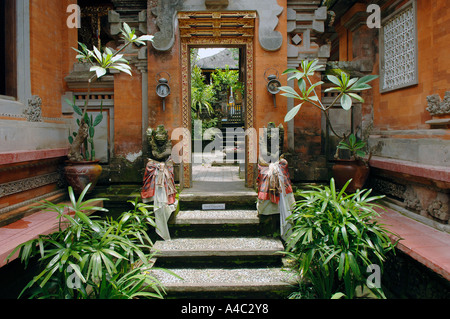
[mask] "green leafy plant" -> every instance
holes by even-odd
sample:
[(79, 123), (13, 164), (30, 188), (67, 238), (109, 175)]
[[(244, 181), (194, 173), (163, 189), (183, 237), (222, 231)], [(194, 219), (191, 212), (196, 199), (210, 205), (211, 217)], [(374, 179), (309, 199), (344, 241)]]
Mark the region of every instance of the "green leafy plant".
[(287, 80), (296, 80), (299, 93), (293, 88), (289, 86), (284, 86), (280, 87), (281, 95), (300, 101), (300, 103), (287, 113), (285, 117), (285, 122), (292, 120), (299, 112), (304, 104), (307, 102), (320, 110), (325, 116), (328, 124), (333, 134), (343, 140), (345, 139), (345, 135), (339, 135), (334, 129), (330, 120), (329, 111), (339, 100), (341, 107), (345, 110), (350, 110), (353, 103), (352, 98), (364, 103), (364, 99), (356, 93), (372, 88), (368, 83), (379, 77), (376, 75), (368, 75), (361, 78), (350, 78), (348, 74), (342, 70), (338, 70), (339, 76), (331, 75), (327, 75), (327, 79), (336, 86), (326, 89), (325, 92), (334, 91), (339, 93), (331, 104), (326, 106), (323, 104), (316, 91), (316, 88), (325, 83), (322, 81), (312, 83), (311, 77), (314, 76), (315, 72), (320, 68), (319, 61), (316, 59), (311, 61), (301, 61), (301, 70), (295, 69), (287, 69), (282, 73), (290, 75)]
[(212, 79), (214, 96), (216, 101), (221, 101), (225, 98), (228, 101), (230, 90), (231, 89), (234, 95), (239, 93), (242, 96), (244, 92), (244, 87), (243, 83), (239, 81), (239, 72), (236, 70), (230, 70), (228, 64), (223, 70), (217, 69), (211, 74)]
[[(207, 131), (212, 128), (217, 128), (217, 127), (219, 123), (219, 118), (217, 117), (213, 117), (215, 118), (206, 119), (202, 119), (201, 122), (201, 128), (196, 126), (194, 121), (192, 121), (192, 133), (193, 139), (212, 140), (216, 139), (216, 134), (206, 134)], [(192, 114), (192, 118), (196, 120), (196, 115), (193, 111)]]
[[(135, 29), (131, 29), (128, 24), (124, 23), (121, 31), (122, 35), (122, 39), (125, 43), (118, 51), (114, 52), (109, 48), (105, 48), (103, 53), (94, 45), (93, 50), (89, 50), (85, 44), (79, 42), (79, 49), (73, 49), (78, 53), (76, 57), (79, 61), (90, 64), (90, 71), (95, 73), (88, 79), (88, 88), (87, 97), (84, 103), (83, 109), (79, 108), (74, 101), (66, 100), (72, 107), (77, 114), (81, 116), (81, 120), (77, 121), (78, 127), (78, 131), (69, 136), (70, 147), (68, 155), (69, 160), (76, 161), (90, 160), (95, 159), (95, 151), (93, 143), (95, 123), (99, 124), (103, 118), (102, 114), (93, 119), (87, 115), (87, 110), (90, 98), (91, 87), (91, 83), (107, 74), (109, 69), (114, 69), (132, 75), (128, 60), (126, 60), (121, 52), (125, 50), (128, 46), (133, 44), (140, 45), (144, 45), (148, 41), (153, 41), (153, 36), (149, 35), (145, 35), (138, 37), (135, 33)], [(86, 141), (86, 139), (92, 148), (89, 152)]]
[(340, 141), (339, 145), (337, 147), (338, 150), (346, 150), (350, 151), (352, 158), (356, 159), (360, 159), (363, 158), (366, 154), (367, 153), (363, 150), (366, 146), (366, 142), (362, 141), (358, 141), (355, 135), (351, 134), (348, 138), (348, 143), (344, 140)]
[(236, 70), (230, 70), (229, 66), (227, 65), (226, 64), (225, 69), (217, 69), (211, 74), (213, 83), (219, 90), (224, 89), (233, 88), (235, 92), (236, 90), (241, 88), (241, 85), (239, 81), (239, 72)]
[(214, 100), (213, 94), (213, 90), (211, 85), (207, 85), (204, 81), (204, 77), (201, 70), (198, 66), (194, 66), (192, 70), (191, 99), (191, 108), (195, 115), (195, 119), (200, 119), (205, 109), (210, 116), (214, 111), (212, 104)]
[(22, 292), (20, 298), (26, 291), (30, 298), (75, 299), (118, 299), (141, 298), (163, 298), (165, 291), (161, 284), (147, 272), (153, 267), (151, 260), (154, 256), (151, 252), (152, 243), (147, 233), (149, 228), (155, 226), (149, 207), (135, 200), (130, 202), (134, 205), (132, 210), (125, 212), (116, 220), (108, 218), (89, 217), (88, 212), (98, 211), (103, 212), (108, 211), (101, 207), (92, 206), (95, 202), (106, 199), (95, 199), (83, 200), (90, 185), (88, 185), (77, 200), (72, 190), (69, 186), (70, 205), (64, 204), (56, 204), (45, 201), (40, 208), (58, 213), (59, 230), (52, 234), (39, 237), (18, 246), (7, 258), (11, 258), (18, 250), (21, 261), (27, 266), (31, 259), (36, 257), (40, 266), (40, 271), (26, 286)]
[[(336, 191), (334, 180), (331, 179), (330, 185), (325, 187), (314, 186), (298, 194), (302, 198), (294, 205), (294, 211), (289, 220), (293, 224), (291, 234), (287, 241), (285, 253), (294, 260), (292, 268), (311, 286), (316, 297), (325, 299), (343, 297), (354, 299), (357, 287), (365, 287), (378, 297), (384, 298), (382, 287), (370, 287), (366, 286), (367, 276), (367, 267), (374, 264), (378, 265), (382, 269), (387, 253), (394, 250), (395, 245), (388, 236), (389, 232), (377, 219), (378, 214), (376, 209), (381, 207), (375, 202), (383, 196), (370, 196), (371, 190), (360, 190), (352, 194), (346, 195), (345, 190), (350, 180), (340, 192)], [(305, 291), (304, 286), (300, 291)]]
[[(82, 110), (76, 105), (76, 100), (74, 96), (74, 100), (70, 104), (74, 110), (74, 112), (80, 116), (83, 116), (84, 121), (87, 126), (87, 131), (88, 135), (84, 142), (81, 150), (81, 154), (84, 160), (89, 161), (94, 161), (96, 157), (95, 149), (94, 145), (95, 127), (101, 123), (103, 119), (103, 107), (101, 104), (101, 109), (99, 114), (93, 119), (92, 115), (90, 116), (86, 113), (83, 114)], [(69, 144), (73, 146), (74, 140), (77, 136), (78, 132), (72, 132), (73, 136), (69, 134)], [(77, 119), (78, 126), (81, 126), (81, 120)]]
[(191, 93), (191, 107), (193, 112), (194, 112), (197, 119), (200, 119), (205, 109), (209, 116), (214, 112), (211, 102), (212, 98), (212, 92), (210, 86), (206, 86), (205, 88), (192, 88)]

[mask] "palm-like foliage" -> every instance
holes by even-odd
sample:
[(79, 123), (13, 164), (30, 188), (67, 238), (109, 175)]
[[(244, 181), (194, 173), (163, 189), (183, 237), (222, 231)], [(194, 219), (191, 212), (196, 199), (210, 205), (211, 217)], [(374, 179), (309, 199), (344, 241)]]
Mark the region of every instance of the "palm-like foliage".
[(41, 208), (51, 211), (57, 212), (59, 221), (59, 231), (49, 235), (43, 236), (20, 245), (10, 254), (9, 258), (18, 251), (22, 261), (27, 266), (31, 258), (37, 255), (41, 268), (40, 273), (33, 278), (24, 289), (21, 295), (29, 289), (32, 298), (87, 299), (135, 298), (140, 297), (163, 298), (164, 289), (156, 279), (150, 276), (147, 272), (152, 266), (151, 260), (153, 256), (150, 252), (152, 243), (147, 234), (148, 228), (155, 226), (149, 207), (136, 201), (131, 202), (134, 206), (133, 210), (123, 213), (118, 220), (90, 217), (85, 213), (91, 211), (108, 211), (101, 207), (90, 206), (99, 199), (82, 200), (90, 186), (89, 184), (77, 200), (74, 195), (73, 191), (69, 186), (69, 193), (71, 205), (44, 202)]
[(213, 108), (211, 104), (212, 95), (212, 91), (210, 86), (206, 86), (205, 88), (192, 88), (191, 97), (191, 103), (192, 109), (195, 113), (197, 118), (200, 119), (202, 113), (206, 110), (208, 114), (212, 114), (214, 112)]
[[(344, 291), (347, 298), (353, 298), (357, 287), (365, 285), (367, 278), (367, 266), (377, 264), (381, 268), (388, 252), (395, 248), (388, 236), (389, 231), (375, 219), (378, 215), (375, 208), (380, 207), (375, 203), (381, 196), (370, 196), (370, 190), (361, 190), (347, 196), (345, 190), (349, 183), (338, 193), (332, 179), (329, 187), (314, 187), (310, 190), (301, 193), (302, 199), (296, 203), (294, 213), (289, 217), (293, 225), (291, 237), (287, 240), (286, 253), (296, 261), (295, 268), (303, 278), (310, 282), (317, 297), (322, 298), (330, 298), (337, 293)], [(378, 297), (384, 297), (381, 287), (369, 287)]]
[(213, 96), (213, 89), (211, 85), (207, 85), (204, 81), (204, 77), (201, 70), (198, 66), (194, 66), (192, 72), (191, 95), (191, 106), (192, 110), (196, 115), (197, 119), (201, 119), (201, 115), (205, 109), (210, 116), (214, 111), (212, 106)]
[(280, 87), (281, 95), (301, 102), (291, 109), (285, 116), (285, 122), (291, 121), (300, 111), (305, 102), (319, 109), (324, 114), (330, 128), (334, 135), (345, 140), (345, 135), (341, 136), (334, 130), (329, 117), (329, 111), (339, 100), (341, 107), (345, 110), (350, 110), (353, 103), (352, 98), (364, 104), (364, 99), (356, 93), (372, 88), (368, 83), (379, 77), (375, 75), (368, 75), (361, 78), (351, 78), (348, 74), (339, 69), (339, 77), (332, 75), (327, 76), (328, 80), (336, 86), (324, 90), (325, 92), (334, 91), (339, 93), (334, 101), (329, 105), (324, 105), (316, 92), (316, 88), (325, 83), (321, 81), (312, 83), (311, 77), (322, 67), (319, 63), (317, 59), (311, 61), (301, 61), (301, 70), (295, 69), (287, 69), (282, 74), (290, 74), (288, 80), (296, 80), (299, 93), (293, 88), (289, 86), (284, 86)]

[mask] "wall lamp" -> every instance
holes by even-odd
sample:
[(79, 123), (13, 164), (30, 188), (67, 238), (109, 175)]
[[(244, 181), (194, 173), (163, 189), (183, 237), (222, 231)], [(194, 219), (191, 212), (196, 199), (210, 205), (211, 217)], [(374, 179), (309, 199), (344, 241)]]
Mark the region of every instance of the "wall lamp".
[[(281, 84), (279, 80), (278, 79), (279, 75), (278, 71), (272, 68), (273, 69), (267, 69), (265, 72), (264, 77), (267, 83), (267, 89), (270, 94), (272, 94), (273, 98), (274, 107), (276, 108), (276, 96), (280, 91)], [(269, 70), (274, 70), (276, 74), (272, 73), (267, 76), (267, 74)]]
[[(169, 83), (170, 81), (170, 74), (166, 72), (161, 72), (156, 75), (157, 81), (157, 83), (156, 92), (159, 97), (162, 98), (163, 107), (163, 111), (165, 111), (165, 98), (170, 95), (171, 91)], [(162, 77), (162, 73), (168, 74), (167, 75), (169, 79)]]

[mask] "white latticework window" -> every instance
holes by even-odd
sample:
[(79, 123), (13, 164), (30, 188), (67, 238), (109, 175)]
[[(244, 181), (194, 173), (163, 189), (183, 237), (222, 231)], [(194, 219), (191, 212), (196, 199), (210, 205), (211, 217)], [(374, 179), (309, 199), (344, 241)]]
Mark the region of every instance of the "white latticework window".
[(381, 44), (380, 48), (381, 64), (381, 84), (380, 89), (383, 92), (405, 87), (416, 84), (418, 80), (417, 69), (417, 46), (416, 13), (415, 1), (411, 1), (400, 10), (387, 18), (383, 24), (381, 31)]

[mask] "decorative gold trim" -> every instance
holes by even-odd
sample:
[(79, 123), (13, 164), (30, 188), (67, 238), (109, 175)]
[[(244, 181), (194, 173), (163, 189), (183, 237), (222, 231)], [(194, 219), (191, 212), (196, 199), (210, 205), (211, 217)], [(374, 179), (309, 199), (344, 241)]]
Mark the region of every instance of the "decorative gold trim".
[(228, 11), (226, 12), (183, 12), (179, 13), (179, 23), (180, 35), (182, 38), (187, 37), (247, 37), (253, 38), (255, 25), (256, 13), (254, 12), (240, 12)]
[[(209, 37), (203, 36), (185, 36), (181, 37), (181, 57), (182, 79), (182, 119), (183, 127), (191, 132), (191, 108), (189, 104), (190, 96), (189, 88), (190, 86), (190, 71), (189, 58), (190, 47), (201, 46), (236, 46), (245, 48), (246, 70), (246, 85), (245, 126), (245, 130), (253, 129), (254, 124), (253, 105), (254, 101), (253, 97), (254, 93), (254, 41), (254, 27), (251, 33), (246, 36), (213, 36)], [(255, 164), (249, 162), (250, 155), (249, 150), (253, 150), (253, 139), (246, 138), (246, 187), (253, 187), (254, 183), (254, 174)], [(183, 162), (183, 180), (184, 187), (191, 188), (191, 164)], [(256, 13), (252, 12), (238, 12), (240, 16), (235, 18), (236, 24), (241, 16), (253, 18), (253, 25), (256, 18)], [(190, 139), (183, 138), (183, 146), (184, 158), (190, 154), (185, 153), (190, 151)], [(182, 12), (178, 15), (179, 20), (188, 19), (192, 16), (198, 16), (200, 13)], [(213, 16), (214, 13), (202, 12), (202, 16)], [(226, 15), (232, 17), (234, 13), (225, 12)], [(213, 17), (222, 17), (215, 12)], [(190, 25), (186, 21), (182, 23), (185, 26)], [(184, 29), (183, 34), (190, 34)], [(227, 23), (231, 22), (230, 18)]]

